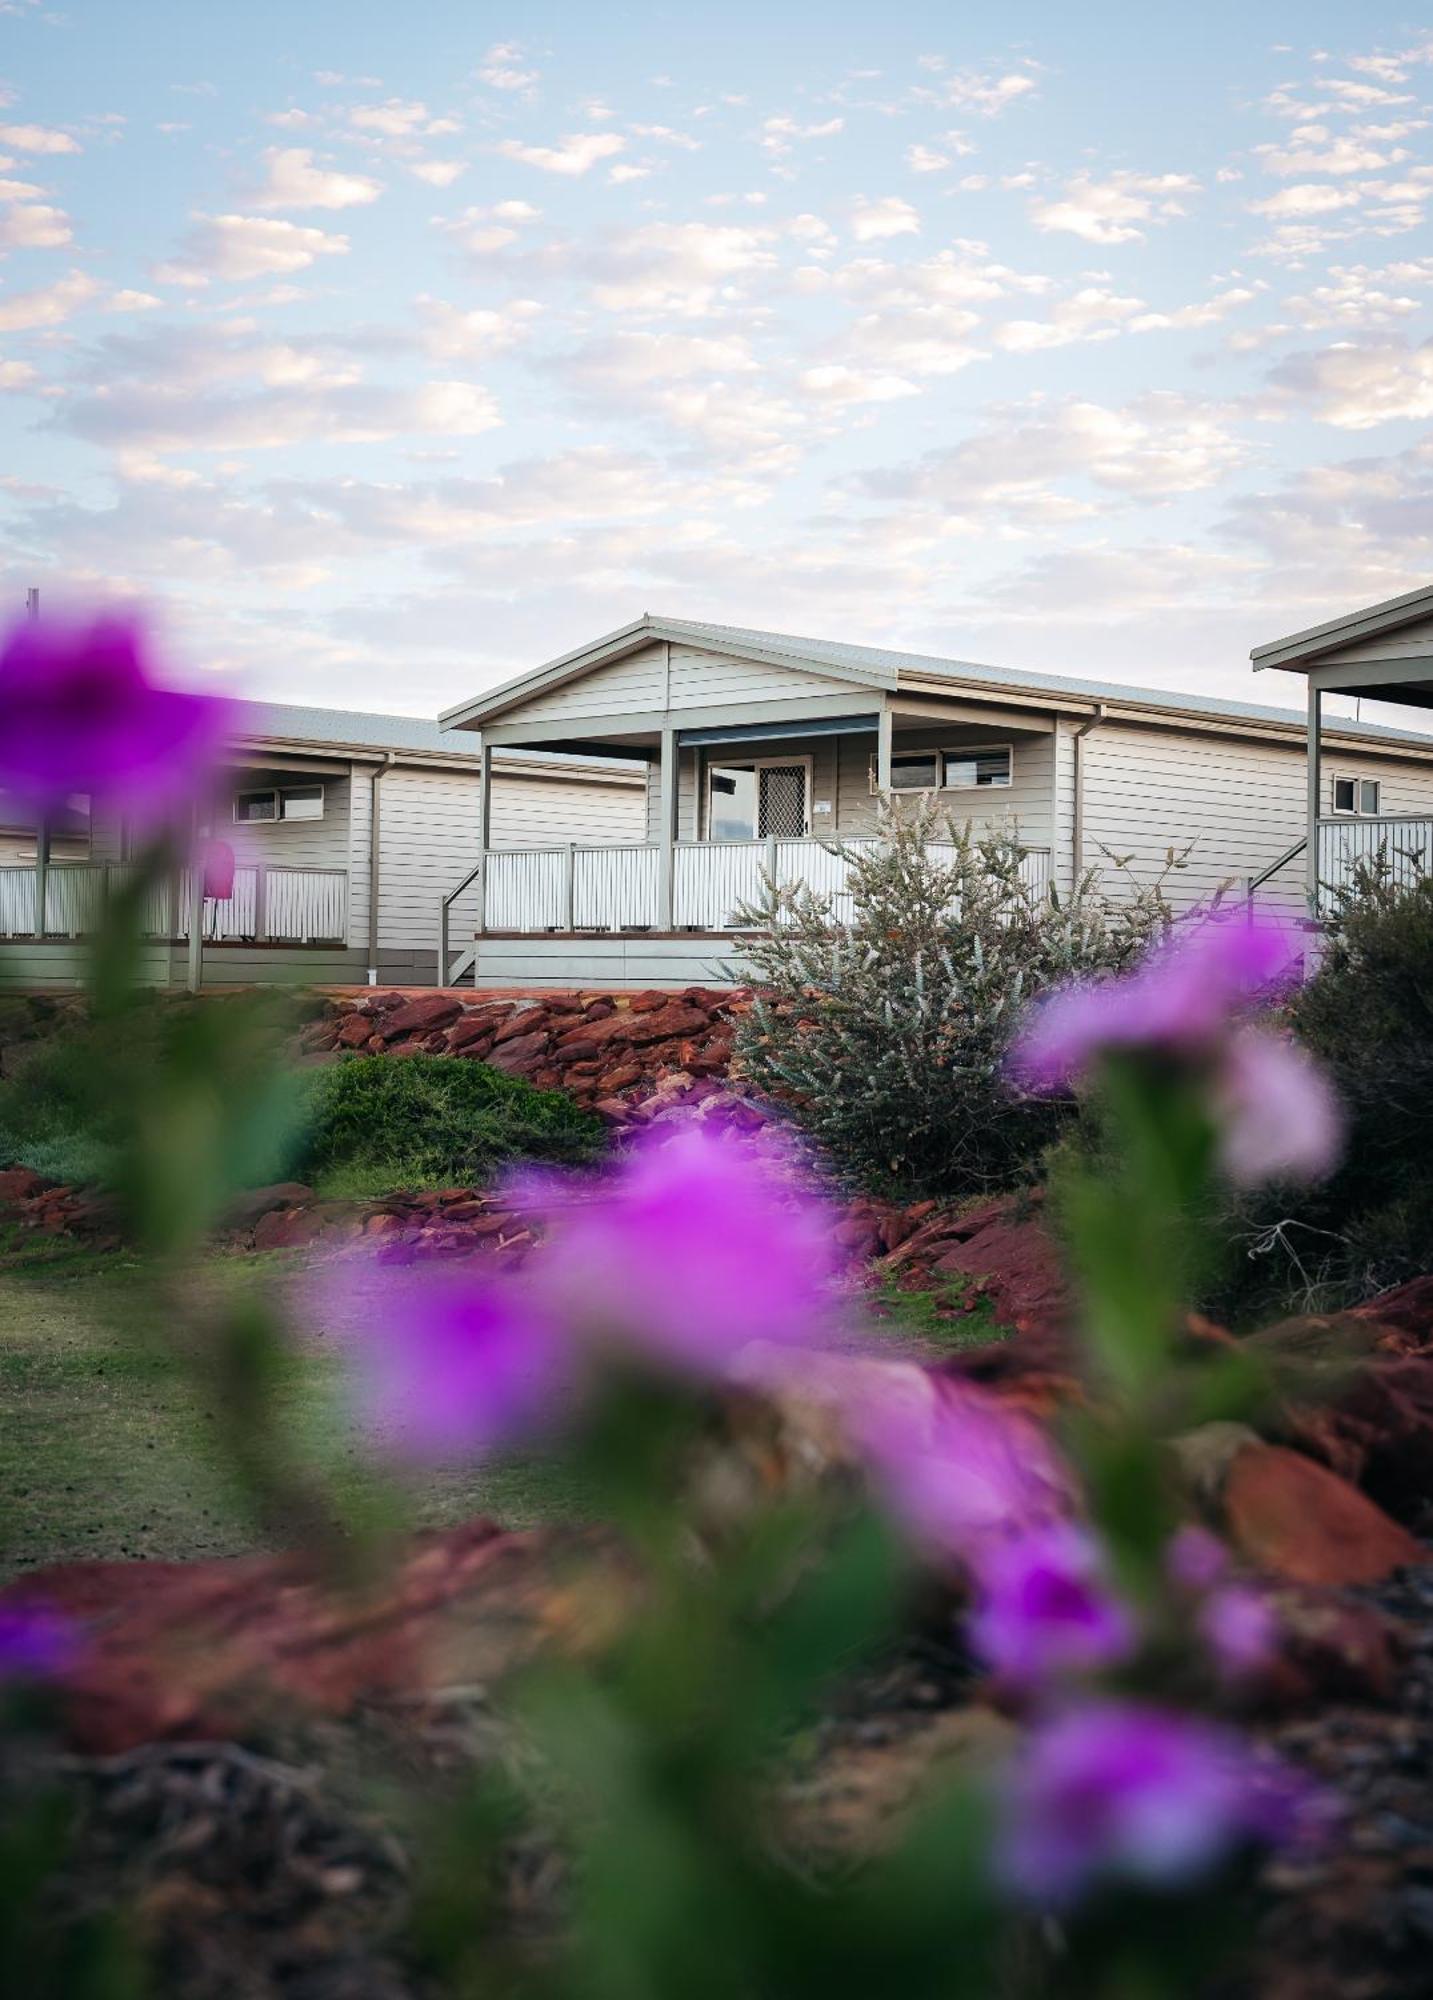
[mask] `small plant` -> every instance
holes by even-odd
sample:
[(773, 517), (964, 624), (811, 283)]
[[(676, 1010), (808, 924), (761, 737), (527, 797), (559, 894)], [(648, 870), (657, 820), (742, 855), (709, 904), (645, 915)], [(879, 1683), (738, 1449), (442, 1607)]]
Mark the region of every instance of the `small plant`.
[(964, 1194), (1011, 1182), (1061, 1130), (1065, 1108), (1032, 1099), (1013, 1100), (1003, 1075), (1004, 1053), (1027, 1004), (1052, 984), (1094, 971), (1120, 971), (1171, 921), (1161, 884), (1115, 897), (1102, 892), (1091, 870), (1068, 896), (1032, 887), (1023, 874), (1024, 849), (1013, 832), (975, 833), (924, 807), (913, 812), (883, 810), (877, 845), (849, 855), (850, 922), (835, 923), (829, 899), (804, 890), (770, 891), (763, 906), (743, 913), (759, 930), (745, 949), (763, 996), (739, 1031), (738, 1050), (746, 1072), (761, 1088), (788, 1101), (835, 1164), (867, 1185), (905, 1192)]
[(485, 1184), (498, 1171), (520, 1159), (577, 1165), (598, 1155), (604, 1135), (599, 1121), (562, 1092), (542, 1090), (483, 1064), (421, 1054), (399, 1059), (351, 1057), (309, 1073), (303, 1096), (304, 1127), (293, 1170), (335, 1194), (380, 1193), (402, 1186)]

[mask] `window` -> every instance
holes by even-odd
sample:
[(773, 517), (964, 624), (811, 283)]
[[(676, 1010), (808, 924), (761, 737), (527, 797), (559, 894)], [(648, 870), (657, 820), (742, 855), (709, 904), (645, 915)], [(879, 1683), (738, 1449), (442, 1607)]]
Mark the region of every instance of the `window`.
[(324, 815), (324, 785), (314, 784), (236, 794), (233, 806), (233, 816), (236, 823), (271, 823), (277, 821), (309, 821), (322, 819)]
[(1380, 781), (1355, 778), (1351, 776), (1335, 776), (1332, 781), (1333, 793), (1333, 808), (1336, 813), (1345, 813), (1376, 817), (1380, 811)]
[(940, 782), (939, 773), (940, 756), (936, 750), (896, 755), (891, 759), (891, 784), (893, 790), (902, 791), (934, 790)]
[(285, 789), (281, 795), (281, 815), (284, 820), (320, 820), (324, 814), (324, 787), (320, 784)]
[(947, 751), (944, 755), (944, 785), (947, 789), (1008, 788), (1012, 782), (1012, 749), (1007, 745)]

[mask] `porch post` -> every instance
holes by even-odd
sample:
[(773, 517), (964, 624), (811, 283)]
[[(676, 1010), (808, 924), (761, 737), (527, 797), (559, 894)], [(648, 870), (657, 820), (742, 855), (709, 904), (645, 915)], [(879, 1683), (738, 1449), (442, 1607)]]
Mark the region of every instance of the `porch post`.
[(669, 932), (674, 929), (674, 884), (676, 812), (678, 788), (678, 761), (675, 729), (669, 724), (664, 724), (661, 736), (659, 781), (658, 931)]
[(1306, 890), (1311, 915), (1318, 915), (1319, 871), (1319, 822), (1322, 795), (1321, 758), (1321, 715), (1322, 691), (1310, 677), (1307, 694), (1307, 815)]
[[(486, 929), (486, 860), (491, 831), (491, 803), (493, 768), (493, 754), (491, 745), (485, 737), (481, 741), (480, 760), (480, 802), (478, 848), (476, 859), (477, 869), (477, 886), (475, 932), (480, 935)], [(443, 970), (446, 984), (446, 966)]]
[(877, 744), (877, 787), (882, 794), (890, 792), (892, 781), (892, 762), (893, 716), (889, 706), (883, 701), (878, 717)]
[(192, 994), (197, 994), (202, 986), (203, 957), (204, 886), (202, 858), (200, 851), (201, 825), (197, 811), (194, 816), (190, 849), (188, 892), (188, 924), (186, 988)]
[(48, 819), (43, 815), (38, 818), (36, 836), (35, 899), (35, 916), (34, 925), (36, 941), (43, 941), (47, 927), (47, 888), (51, 849), (51, 831)]

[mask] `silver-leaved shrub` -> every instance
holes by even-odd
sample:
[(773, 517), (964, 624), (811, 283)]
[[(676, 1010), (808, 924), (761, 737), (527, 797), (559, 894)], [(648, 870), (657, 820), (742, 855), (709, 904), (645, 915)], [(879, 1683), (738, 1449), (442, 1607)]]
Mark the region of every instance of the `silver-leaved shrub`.
[(760, 1089), (788, 1103), (834, 1165), (874, 1190), (961, 1195), (1010, 1184), (1059, 1132), (1068, 1106), (1013, 1094), (1002, 1066), (1011, 1035), (1032, 998), (1059, 981), (1126, 968), (1172, 919), (1164, 880), (1184, 859), (1173, 852), (1155, 884), (1139, 886), (1117, 858), (1109, 856), (1111, 883), (1091, 868), (1067, 895), (1038, 885), (1016, 830), (972, 831), (925, 801), (883, 805), (875, 842), (858, 848), (837, 847), (849, 867), (842, 905), (807, 888), (773, 889), (740, 916), (754, 930), (742, 953), (759, 997), (739, 1031), (738, 1050), (745, 1072)]

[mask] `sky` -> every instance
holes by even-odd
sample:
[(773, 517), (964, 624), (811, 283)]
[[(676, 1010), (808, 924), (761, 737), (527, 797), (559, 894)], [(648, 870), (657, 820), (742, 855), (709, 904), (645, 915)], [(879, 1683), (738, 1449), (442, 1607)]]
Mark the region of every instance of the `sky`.
[(651, 611), (1103, 679), (1294, 704), (1299, 686), (1248, 670), (1249, 647), (1433, 580), (1433, 27), (1377, 0), (1208, 0), (1199, 7), (761, 0), (493, 5), (387, 0), (0, 0), (0, 605), (122, 595), (149, 605), (176, 662), (262, 698), (429, 714)]

